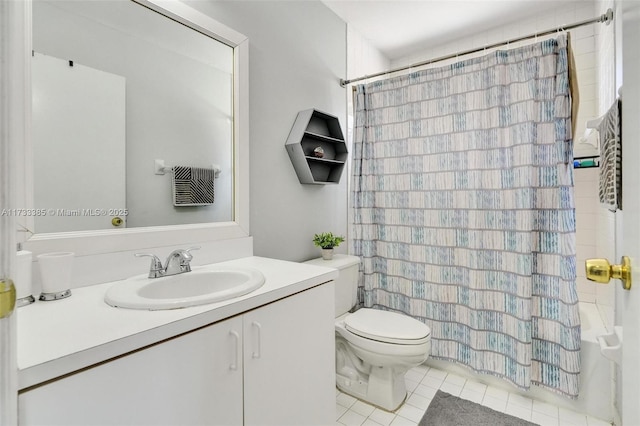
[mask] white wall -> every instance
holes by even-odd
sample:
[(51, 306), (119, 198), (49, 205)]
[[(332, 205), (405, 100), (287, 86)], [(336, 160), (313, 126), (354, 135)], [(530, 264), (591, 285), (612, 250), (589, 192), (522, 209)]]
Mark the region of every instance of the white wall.
[(348, 25), (347, 34), (348, 59), (346, 79), (357, 78), (366, 75), (376, 73), (390, 69), (390, 60), (385, 56), (376, 48), (365, 37), (352, 27)]
[[(346, 74), (346, 24), (319, 1), (256, 1), (222, 2), (186, 1), (189, 5), (247, 36), (249, 40), (250, 76), (249, 86), (250, 108), (250, 218), (255, 254), (294, 261), (300, 261), (320, 256), (320, 251), (312, 245), (313, 233), (329, 231), (343, 235), (347, 232), (347, 176), (345, 171), (338, 185), (300, 185), (285, 148), (285, 141), (299, 111), (312, 108), (337, 116), (346, 135), (346, 113), (345, 90), (338, 83)], [(346, 252), (346, 245), (338, 247), (338, 252)]]
[[(372, 74), (391, 69), (390, 60), (371, 44), (371, 42), (355, 29), (348, 25), (347, 32), (347, 75), (346, 79), (357, 78), (365, 75)], [(366, 83), (367, 81), (351, 83), (347, 89), (347, 117), (348, 127), (346, 136), (349, 149), (351, 151), (353, 144), (354, 115), (353, 92), (352, 88), (358, 84)], [(352, 172), (351, 164), (347, 165), (346, 172), (350, 180)], [(353, 225), (353, 217), (349, 216), (349, 226)], [(349, 208), (352, 208), (351, 199), (349, 199)]]

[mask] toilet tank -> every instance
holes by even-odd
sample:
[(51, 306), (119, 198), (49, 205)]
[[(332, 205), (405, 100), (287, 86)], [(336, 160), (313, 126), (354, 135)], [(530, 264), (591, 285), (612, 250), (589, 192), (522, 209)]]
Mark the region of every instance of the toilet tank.
[(335, 280), (335, 314), (336, 318), (343, 314), (348, 312), (357, 302), (357, 297), (358, 275), (360, 259), (355, 256), (336, 254), (331, 261), (320, 258), (310, 260), (304, 263), (314, 264), (314, 265), (338, 269), (340, 275)]

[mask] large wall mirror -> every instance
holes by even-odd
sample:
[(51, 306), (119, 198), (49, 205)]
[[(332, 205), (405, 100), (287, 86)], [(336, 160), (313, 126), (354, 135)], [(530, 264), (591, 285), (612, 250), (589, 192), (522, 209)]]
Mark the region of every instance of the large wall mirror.
[(58, 242), (82, 253), (75, 241), (96, 238), (118, 241), (121, 249), (138, 248), (140, 235), (163, 234), (145, 245), (236, 237), (248, 235), (248, 203), (247, 136), (247, 41), (245, 37), (178, 1), (118, 0), (34, 0), (32, 6), (33, 42), (31, 64), (32, 84), (31, 149), (27, 150), (26, 169), (33, 171), (27, 176), (25, 205), (32, 207), (21, 225), (30, 233), (29, 246), (45, 240), (47, 248)]

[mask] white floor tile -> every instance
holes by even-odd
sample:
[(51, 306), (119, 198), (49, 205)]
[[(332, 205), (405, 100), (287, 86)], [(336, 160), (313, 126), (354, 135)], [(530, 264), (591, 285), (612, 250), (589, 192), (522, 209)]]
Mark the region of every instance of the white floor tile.
[(549, 416), (539, 412), (533, 410), (531, 418), (531, 422), (538, 424), (541, 426), (559, 426), (558, 416)]
[(516, 404), (508, 403), (507, 402), (507, 406), (504, 413), (526, 420), (530, 422), (532, 414), (532, 410), (530, 408), (526, 408)]
[(376, 408), (373, 412), (368, 418), (372, 420), (381, 425), (385, 426), (389, 426), (396, 416), (395, 414)]
[(485, 393), (481, 393), (470, 390), (464, 388), (459, 396), (464, 399), (480, 404), (481, 404), (482, 401)]
[(424, 411), (427, 409), (431, 401), (431, 398), (426, 398), (422, 396), (415, 393), (408, 398), (406, 403)]
[(559, 423), (563, 425), (580, 426), (588, 426), (587, 424), (586, 415), (579, 413), (560, 407), (559, 410)]
[(532, 399), (527, 397), (512, 393), (509, 393), (508, 401), (508, 404), (514, 404), (530, 410), (532, 409), (533, 401)]
[(440, 387), (439, 389), (444, 392), (448, 393), (455, 396), (459, 396), (462, 391), (462, 386), (455, 385), (447, 382), (445, 381)]
[(487, 385), (477, 382), (471, 380), (467, 380), (462, 390), (466, 390), (478, 393), (484, 394), (486, 392), (487, 386)]
[(405, 382), (406, 388), (408, 392), (413, 392), (414, 390), (420, 383), (409, 379), (408, 380), (405, 376)]
[(364, 416), (367, 417), (372, 414), (376, 407), (373, 406), (362, 401), (358, 400), (350, 407), (350, 410), (355, 411), (355, 412)]
[(426, 386), (422, 384), (420, 384), (414, 391), (413, 393), (429, 399), (432, 399), (435, 395), (438, 389), (433, 387)]
[(400, 416), (396, 416), (395, 418), (390, 425), (391, 426), (417, 426), (417, 422), (414, 422), (410, 420)]
[(494, 387), (437, 369), (421, 365), (410, 370), (405, 377), (408, 393), (406, 402), (393, 413), (377, 408), (341, 392), (336, 393), (336, 411), (339, 425), (376, 426), (417, 426), (438, 389), (488, 407), (532, 422), (544, 426), (610, 426), (607, 422), (517, 394), (498, 387)]
[(351, 410), (349, 410), (339, 418), (338, 422), (346, 426), (361, 426), (367, 418)]
[(547, 416), (553, 417), (557, 419), (558, 417), (558, 407), (554, 405), (544, 402), (534, 400), (533, 402), (532, 409), (534, 412), (538, 412)]
[(369, 418), (368, 417), (362, 425), (363, 426), (381, 426), (380, 424), (375, 422)]
[(489, 396), (496, 399), (500, 399), (505, 401), (505, 404), (508, 399), (509, 394), (510, 393), (505, 390), (491, 386), (488, 386), (486, 392), (485, 391), (485, 396)]
[(429, 370), (431, 368), (423, 364), (419, 365), (419, 366), (412, 368), (412, 370), (421, 372), (423, 375), (424, 376)]
[(441, 386), (444, 381), (444, 378), (429, 376), (429, 372), (421, 382), (422, 385), (428, 386), (437, 389)]
[(588, 426), (611, 426), (611, 422), (609, 422), (599, 419), (589, 416), (587, 416), (587, 422)]
[(352, 406), (357, 400), (357, 399), (347, 394), (341, 392), (336, 398), (337, 403), (343, 406), (348, 408)]
[(443, 383), (449, 383), (458, 386), (463, 387), (466, 381), (467, 380), (463, 377), (453, 374), (448, 374), (445, 379)]
[(348, 409), (348, 408), (336, 403), (336, 420), (340, 418)]
[(436, 368), (432, 368), (426, 373), (425, 377), (431, 377), (440, 379), (444, 380), (447, 375), (446, 371), (435, 369)]
[(506, 408), (506, 400), (498, 398), (495, 398), (491, 396), (485, 394), (481, 404), (487, 407), (500, 412), (504, 412)]
[(412, 369), (413, 370), (409, 370), (405, 375), (405, 378), (409, 380), (414, 381), (419, 383), (424, 377), (426, 373), (427, 372), (423, 371)]
[(420, 421), (424, 414), (425, 410), (417, 408), (413, 406), (408, 404), (404, 404), (397, 412), (398, 416), (400, 416), (410, 420), (416, 423)]

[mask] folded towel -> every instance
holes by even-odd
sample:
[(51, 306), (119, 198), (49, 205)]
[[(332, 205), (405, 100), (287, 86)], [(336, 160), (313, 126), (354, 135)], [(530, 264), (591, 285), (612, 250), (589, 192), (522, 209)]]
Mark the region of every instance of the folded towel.
[(214, 204), (214, 183), (216, 170), (212, 168), (203, 168), (184, 166), (175, 166), (173, 169), (173, 202), (174, 206), (202, 206)]
[(598, 127), (601, 159), (600, 164), (599, 195), (599, 201), (611, 211), (615, 211), (622, 208), (622, 173), (621, 114), (621, 101), (617, 99), (606, 114)]

